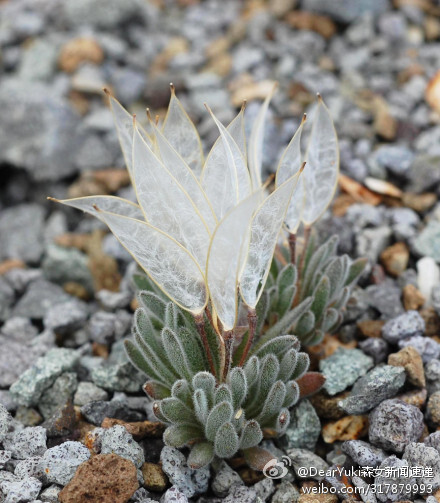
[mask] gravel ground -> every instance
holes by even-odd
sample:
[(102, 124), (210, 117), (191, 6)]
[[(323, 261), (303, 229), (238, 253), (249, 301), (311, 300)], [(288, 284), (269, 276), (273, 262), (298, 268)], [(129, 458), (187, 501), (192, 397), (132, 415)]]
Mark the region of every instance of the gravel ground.
[[(368, 0), (278, 0), (274, 1), (194, 0), (3, 0), (0, 4), (0, 174), (0, 503), (86, 503), (85, 492), (92, 492), (96, 502), (271, 502), (360, 500), (359, 495), (343, 494), (346, 487), (364, 488), (371, 484), (382, 484), (382, 491), (361, 495), (366, 503), (406, 500), (440, 502), (440, 157), (440, 7), (438, 1)], [(275, 80), (279, 82), (266, 132), (264, 162), (267, 173), (273, 172), (279, 155), (306, 111), (313, 113), (314, 95), (319, 91), (332, 112), (340, 142), (342, 178), (333, 206), (317, 226), (322, 239), (336, 232), (340, 238), (339, 252), (369, 258), (368, 268), (350, 300), (341, 331), (310, 350), (312, 365), (328, 378), (323, 391), (298, 405), (287, 433), (277, 445), (266, 440), (267, 447), (280, 456), (287, 455), (288, 472), (282, 480), (272, 480), (245, 469), (235, 471), (226, 464), (194, 472), (187, 467), (182, 453), (162, 445), (160, 424), (156, 423), (146, 396), (139, 389), (144, 380), (127, 361), (121, 342), (129, 333), (136, 300), (131, 278), (134, 266), (126, 252), (98, 221), (45, 201), (48, 195), (59, 198), (110, 193), (133, 198), (102, 88), (107, 86), (129, 110), (141, 116), (146, 105), (162, 117), (168, 102), (170, 81), (197, 124), (207, 148), (216, 138), (215, 126), (202, 105), (206, 101), (224, 123), (230, 121), (246, 97), (248, 124)], [(358, 473), (345, 478), (301, 473), (303, 467), (381, 468), (371, 475)], [(306, 491), (323, 482), (338, 493), (309, 495)], [(413, 484), (397, 495), (392, 484)]]

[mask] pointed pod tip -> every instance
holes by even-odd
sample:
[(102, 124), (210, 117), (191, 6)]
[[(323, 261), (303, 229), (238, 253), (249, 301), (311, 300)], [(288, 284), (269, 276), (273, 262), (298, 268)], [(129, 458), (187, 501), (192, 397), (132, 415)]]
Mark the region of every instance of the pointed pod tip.
[(301, 122), (302, 124), (306, 122), (307, 118), (307, 113), (304, 113), (302, 117)]
[(316, 94), (318, 100), (321, 102), (323, 101), (322, 98), (321, 94), (318, 92)]
[(108, 97), (111, 97), (111, 94), (109, 90), (105, 87), (104, 86), (103, 91)]
[(136, 127), (136, 114), (134, 114), (132, 115), (133, 123), (133, 127)]
[(49, 196), (47, 196), (47, 200), (55, 202), (60, 202), (60, 200)]
[(100, 212), (101, 212), (101, 211), (97, 205), (95, 204), (92, 205), (95, 210), (95, 211)]
[(173, 96), (175, 93), (175, 87), (173, 83), (171, 81), (170, 84), (170, 89)]
[(301, 166), (299, 172), (302, 173), (307, 163), (305, 162), (307, 161), (304, 161)]
[(244, 98), (241, 108), (241, 112), (243, 112), (246, 108), (247, 104), (247, 100), (245, 99)]

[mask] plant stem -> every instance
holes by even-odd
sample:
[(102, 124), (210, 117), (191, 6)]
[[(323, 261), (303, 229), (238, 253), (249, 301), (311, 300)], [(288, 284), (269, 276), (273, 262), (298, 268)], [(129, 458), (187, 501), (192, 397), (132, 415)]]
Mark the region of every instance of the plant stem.
[(223, 337), (225, 345), (225, 362), (223, 370), (222, 381), (225, 382), (229, 371), (232, 359), (232, 353), (234, 338), (234, 331), (230, 330), (225, 332)]
[(256, 310), (252, 308), (248, 308), (248, 314), (249, 334), (247, 342), (239, 363), (240, 368), (244, 363), (252, 346), (253, 341), (256, 330), (257, 322), (257, 317)]
[(289, 232), (289, 239), (288, 237), (290, 252), (291, 262), (294, 266), (296, 262), (296, 234), (290, 234)]
[(203, 344), (208, 361), (211, 373), (217, 378), (214, 364), (207, 337), (205, 329), (204, 319), (203, 314), (194, 316), (195, 321), (197, 329)]

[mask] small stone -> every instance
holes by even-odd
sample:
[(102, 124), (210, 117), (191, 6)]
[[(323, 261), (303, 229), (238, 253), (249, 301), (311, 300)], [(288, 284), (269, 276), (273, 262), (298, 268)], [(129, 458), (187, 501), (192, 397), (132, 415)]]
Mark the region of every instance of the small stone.
[(395, 244), (385, 249), (380, 255), (380, 259), (386, 270), (391, 276), (398, 277), (407, 268), (409, 259), (409, 251), (407, 247), (404, 243), (395, 243)]
[(394, 318), (403, 312), (403, 306), (401, 302), (401, 289), (393, 285), (385, 284), (378, 285), (370, 285), (365, 290), (368, 297), (368, 304), (380, 313), (384, 319)]
[(425, 328), (425, 324), (423, 319), (417, 311), (408, 311), (403, 314), (395, 318), (388, 321), (384, 326), (382, 330), (382, 337), (388, 342), (395, 345), (399, 340), (411, 337), (415, 335), (423, 335)]
[(0, 405), (0, 442), (2, 442), (9, 430), (9, 428), (12, 422), (12, 418), (7, 409), (1, 404)]
[(340, 403), (340, 407), (348, 414), (364, 414), (372, 409), (381, 402), (396, 395), (405, 382), (405, 372), (402, 368), (389, 365), (376, 367), (358, 380), (353, 387), (350, 396)]
[(188, 503), (188, 499), (183, 492), (180, 491), (177, 487), (173, 486), (165, 492), (160, 501), (160, 503)]
[(364, 337), (380, 337), (382, 328), (386, 321), (380, 320), (363, 320), (356, 323), (359, 330)]
[(413, 210), (418, 213), (424, 213), (433, 207), (437, 202), (437, 197), (435, 193), (427, 193), (419, 194), (407, 193), (402, 194), (402, 203), (407, 207)]
[(11, 452), (14, 459), (25, 459), (37, 456), (42, 456), (46, 450), (46, 430), (40, 426), (28, 427), (11, 433), (6, 436), (3, 441), (3, 447)]
[(0, 469), (4, 469), (3, 468), (7, 462), (11, 459), (12, 455), (11, 451), (4, 450), (0, 450)]
[(426, 384), (423, 363), (421, 356), (415, 348), (411, 346), (407, 346), (398, 352), (393, 354), (390, 354), (388, 358), (388, 365), (399, 366), (404, 368), (408, 378), (408, 381), (415, 386), (424, 388)]
[(121, 316), (122, 312), (116, 313), (111, 313), (103, 311), (95, 312), (90, 319), (88, 326), (88, 330), (91, 340), (98, 343), (108, 345), (114, 342), (115, 338), (118, 339), (125, 334), (129, 329), (131, 321), (131, 316), (125, 316), (125, 311), (123, 316)]
[[(384, 460), (379, 467), (381, 470), (381, 474), (374, 478), (374, 482), (378, 488), (379, 484), (384, 489), (375, 495), (382, 502), (407, 501), (411, 499), (411, 486), (417, 481), (412, 477), (408, 477), (405, 475), (399, 476), (399, 473), (404, 473), (404, 471), (409, 465), (406, 460), (402, 460), (393, 455)], [(387, 475), (387, 468), (394, 468), (394, 470), (388, 470), (391, 475)], [(392, 489), (392, 484), (396, 484), (395, 489)]]
[(303, 398), (299, 403), (291, 412), (291, 420), (284, 437), (287, 442), (286, 448), (290, 448), (309, 449), (313, 452), (321, 430), (321, 424), (318, 415), (309, 400)]
[(440, 430), (434, 432), (427, 436), (424, 440), (424, 444), (425, 444), (430, 447), (431, 447), (435, 448), (440, 454)]
[(139, 419), (139, 414), (129, 411), (125, 402), (120, 400), (114, 400), (110, 401), (97, 401), (89, 402), (81, 407), (81, 413), (87, 421), (97, 426), (101, 425), (106, 417), (121, 419), (125, 421), (129, 421), (131, 420), (135, 421)]
[(40, 492), (42, 486), (42, 482), (37, 479), (33, 477), (28, 478), (14, 482), (0, 482), (0, 488), (7, 496), (4, 503), (17, 503), (35, 500)]
[(209, 479), (209, 465), (194, 471), (188, 467), (184, 455), (176, 449), (171, 447), (166, 446), (162, 450), (160, 458), (162, 463), (162, 468), (167, 475), (170, 481), (175, 487), (189, 498), (197, 494), (201, 494), (207, 491)]
[(297, 503), (300, 495), (298, 491), (294, 485), (290, 482), (286, 480), (282, 480), (280, 485), (278, 487), (272, 498), (272, 503)]
[(420, 311), (420, 315), (421, 315), (425, 322), (425, 335), (428, 337), (432, 337), (438, 335), (440, 332), (440, 318), (433, 308), (425, 308)]
[(49, 418), (54, 414), (56, 410), (63, 406), (67, 401), (72, 399), (73, 394), (78, 386), (77, 377), (76, 373), (66, 372), (57, 378), (52, 386), (45, 391), (40, 398), (39, 403), (39, 409), (45, 419)]
[(374, 359), (375, 364), (381, 363), (385, 361), (389, 352), (389, 347), (387, 342), (381, 338), (371, 338), (363, 341), (358, 344), (359, 348), (366, 354), (370, 356)]
[(33, 408), (23, 406), (19, 406), (16, 411), (15, 415), (15, 419), (21, 423), (26, 426), (36, 426), (40, 424), (43, 420), (43, 419), (39, 412)]
[(363, 436), (368, 430), (368, 417), (360, 415), (349, 415), (351, 416), (346, 416), (336, 421), (329, 422), (324, 425), (322, 429), (322, 434), (323, 438), (326, 443), (332, 443), (336, 441), (353, 440)]
[(440, 391), (433, 393), (429, 398), (427, 406), (427, 410), (429, 415), (430, 420), (437, 426), (440, 426)]
[(215, 495), (223, 499), (231, 490), (232, 486), (237, 485), (243, 485), (243, 481), (239, 475), (231, 468), (224, 461), (221, 467), (215, 476), (211, 484), (212, 489)]
[(67, 371), (72, 370), (79, 360), (79, 356), (77, 352), (73, 350), (62, 348), (54, 348), (47, 352), (45, 356), (38, 359), (34, 366), (24, 372), (18, 380), (11, 386), (10, 390), (15, 401), (20, 404), (28, 406), (37, 404), (43, 392), (52, 385), (58, 376)]
[(102, 49), (96, 40), (90, 37), (79, 37), (69, 41), (62, 47), (59, 55), (58, 64), (61, 70), (68, 73), (74, 72), (82, 63), (87, 62), (98, 64), (102, 62), (104, 55)]
[(348, 440), (342, 444), (341, 448), (343, 452), (350, 456), (353, 460), (356, 463), (360, 466), (366, 466), (377, 467), (388, 455), (381, 449), (373, 446), (365, 441), (359, 440)]
[(49, 481), (63, 486), (67, 485), (74, 476), (78, 466), (87, 461), (90, 457), (90, 452), (84, 445), (79, 442), (72, 441), (68, 441), (49, 449), (44, 454), (40, 465), (46, 476)]
[(323, 493), (318, 490), (316, 494), (313, 493), (303, 492), (303, 488), (302, 488), (298, 502), (299, 503), (337, 503), (338, 499), (337, 495), (329, 492), (327, 493)]
[(108, 398), (108, 393), (104, 390), (93, 383), (84, 381), (79, 383), (76, 391), (74, 396), (73, 403), (78, 406), (82, 406), (90, 402), (97, 401), (106, 401)]
[(414, 242), (414, 246), (416, 250), (420, 255), (425, 256), (432, 257), (438, 264), (440, 261), (440, 222), (432, 220), (431, 219), (423, 230), (417, 237)]
[(434, 491), (440, 487), (440, 454), (434, 447), (430, 447), (424, 443), (413, 443), (408, 444), (401, 459), (406, 460), (411, 467), (423, 467), (432, 469), (433, 476), (425, 476), (417, 477), (419, 484), (431, 484)]
[(71, 400), (67, 400), (67, 402), (58, 407), (53, 413), (42, 425), (46, 430), (48, 438), (61, 437), (73, 434), (76, 428), (78, 420), (73, 404)]
[(399, 341), (398, 346), (401, 348), (409, 346), (413, 346), (417, 350), (421, 357), (424, 363), (426, 363), (433, 359), (438, 359), (440, 355), (440, 344), (434, 340), (428, 337), (426, 337), (419, 335), (418, 335)]
[(423, 415), (417, 407), (407, 404), (397, 399), (390, 399), (383, 402), (370, 413), (369, 419), (370, 423), (369, 434), (369, 438), (370, 442), (379, 447), (395, 452), (399, 453), (403, 452), (406, 446), (410, 442), (418, 441), (423, 431), (424, 426), (423, 421)]
[(56, 333), (62, 335), (70, 333), (83, 326), (88, 316), (88, 310), (86, 305), (82, 302), (76, 299), (63, 303), (61, 303), (48, 309), (44, 317), (43, 322), (46, 329), (52, 330)]
[(430, 299), (432, 294), (433, 289), (437, 286), (440, 280), (440, 268), (432, 257), (423, 257), (417, 261), (416, 265), (417, 271), (417, 285), (421, 293), (426, 299)]
[(132, 292), (128, 291), (113, 292), (113, 291), (103, 289), (96, 293), (96, 298), (102, 306), (106, 310), (112, 311), (119, 308), (125, 308), (129, 305), (131, 300), (133, 296)]
[(436, 391), (440, 391), (440, 361), (436, 360), (432, 360), (425, 365), (425, 375), (427, 386), (428, 392), (430, 395), (436, 392)]
[(337, 395), (330, 397), (324, 392), (320, 391), (309, 398), (310, 401), (318, 414), (318, 416), (322, 418), (334, 420), (339, 419), (345, 415), (345, 412), (341, 409), (339, 405), (340, 401), (347, 397), (350, 393), (347, 391)]
[(2, 335), (6, 336), (20, 342), (28, 343), (31, 339), (37, 335), (38, 331), (36, 327), (32, 324), (30, 319), (24, 317), (20, 317), (12, 317), (5, 321), (1, 329)]
[[(325, 470), (330, 466), (324, 460), (317, 455), (308, 450), (304, 449), (298, 449), (294, 448), (286, 451), (286, 453), (290, 458), (297, 477), (301, 479), (308, 479), (310, 478), (315, 479), (319, 479), (321, 478), (318, 474), (320, 470)], [(307, 468), (313, 467), (317, 469), (317, 474), (312, 476), (307, 473), (306, 475), (302, 469), (298, 473), (298, 468), (308, 467)]]
[(98, 386), (110, 391), (122, 391), (132, 393), (138, 392), (145, 381), (145, 377), (138, 371), (128, 361), (124, 363), (112, 364), (109, 363), (93, 369), (91, 375), (93, 382)]
[(143, 450), (123, 426), (116, 425), (111, 428), (104, 431), (101, 441), (101, 453), (104, 454), (113, 453), (118, 455), (133, 462), (136, 467), (140, 468), (145, 461)]
[(251, 487), (247, 488), (249, 487), (238, 485), (233, 486), (231, 491), (226, 498), (222, 499), (223, 503), (235, 503), (239, 501), (241, 503), (257, 503), (258, 499), (256, 491)]
[(410, 169), (414, 158), (413, 152), (403, 145), (385, 145), (378, 148), (374, 153), (374, 157), (377, 162), (388, 170), (393, 174), (400, 177), (405, 177)]
[(367, 257), (371, 263), (376, 263), (382, 250), (388, 246), (391, 239), (392, 231), (390, 227), (386, 226), (378, 226), (380, 227), (362, 229), (360, 233), (356, 235), (356, 252), (357, 256)]
[(166, 488), (168, 484), (168, 479), (162, 469), (160, 465), (152, 463), (146, 462), (141, 467), (145, 487), (149, 490), (157, 492), (163, 492)]
[(21, 479), (29, 477), (34, 477), (43, 481), (43, 477), (45, 476), (44, 472), (41, 467), (40, 464), (42, 457), (40, 456), (35, 456), (20, 461), (15, 467), (14, 474)]
[(423, 306), (426, 300), (420, 291), (412, 284), (409, 284), (404, 287), (402, 291), (403, 299), (403, 304), (406, 311), (413, 310), (417, 310)]
[(45, 503), (59, 503), (59, 499), (58, 496), (62, 489), (63, 488), (57, 485), (53, 484), (52, 485), (48, 487), (41, 492), (40, 496)]
[[(320, 361), (320, 369), (326, 378), (324, 388), (330, 395), (334, 395), (344, 390), (355, 382), (359, 377), (363, 375), (373, 366), (373, 362), (372, 358), (364, 354), (361, 350), (355, 349), (344, 349), (340, 348), (331, 356)], [(343, 373), (340, 372), (340, 368), (344, 369)]]
[(254, 484), (252, 488), (256, 493), (258, 498), (264, 502), (268, 501), (271, 496), (275, 490), (274, 481), (269, 478), (265, 478)]
[(139, 486), (136, 469), (132, 462), (114, 454), (98, 454), (79, 466), (74, 476), (67, 486), (60, 492), (59, 499), (61, 503), (89, 503), (92, 501), (98, 501), (101, 503), (126, 503), (138, 488)]

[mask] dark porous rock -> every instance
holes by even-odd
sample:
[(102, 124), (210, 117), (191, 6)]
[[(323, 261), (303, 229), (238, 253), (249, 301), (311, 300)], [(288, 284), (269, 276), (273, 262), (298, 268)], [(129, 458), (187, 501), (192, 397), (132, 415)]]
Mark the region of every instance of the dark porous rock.
[(333, 0), (331, 3), (324, 0), (303, 0), (301, 5), (302, 5), (303, 10), (309, 10), (318, 12), (329, 15), (338, 21), (345, 23), (350, 23), (354, 21), (359, 17), (366, 13), (370, 13), (375, 15), (383, 13), (389, 8), (389, 4), (388, 0), (360, 0), (356, 2), (352, 2), (349, 0)]
[[(393, 455), (384, 460), (379, 467), (382, 471), (380, 475), (376, 476), (374, 480), (377, 488), (380, 485), (383, 489), (376, 495), (379, 500), (383, 502), (407, 501), (412, 499), (412, 494), (411, 485), (417, 482), (415, 478), (404, 475), (404, 471), (409, 465), (406, 460), (402, 460)], [(394, 468), (396, 471), (390, 470), (391, 475), (388, 475), (386, 468)], [(392, 488), (392, 484), (396, 484), (397, 491)]]
[(404, 348), (410, 346), (414, 347), (420, 355), (423, 361), (423, 363), (427, 363), (434, 359), (437, 360), (440, 355), (440, 344), (434, 340), (428, 337), (425, 337), (420, 335), (416, 335), (404, 340), (400, 340), (398, 344), (399, 348)]
[(143, 419), (143, 415), (138, 412), (127, 409), (126, 402), (115, 400), (113, 401), (96, 401), (87, 403), (81, 407), (81, 413), (87, 421), (97, 426), (100, 426), (106, 417), (120, 419), (128, 422), (133, 421), (139, 421)]
[[(10, 258), (22, 260), (27, 263), (37, 263), (43, 252), (43, 241), (44, 219), (45, 211), (43, 207), (37, 204), (23, 204), (11, 208), (3, 209), (0, 216), (0, 261)], [(1, 89), (0, 91), (0, 103), (1, 101)]]
[(385, 361), (387, 357), (389, 350), (389, 346), (387, 342), (381, 338), (370, 338), (362, 341), (358, 344), (359, 348), (366, 354), (370, 356), (374, 359), (375, 364), (381, 363)]
[(0, 321), (6, 320), (10, 317), (11, 307), (14, 301), (15, 296), (14, 291), (10, 284), (4, 278), (0, 277)]
[(425, 323), (420, 314), (416, 311), (408, 311), (388, 321), (382, 328), (382, 337), (388, 342), (392, 344), (397, 344), (402, 339), (406, 339), (410, 337), (423, 334), (425, 330)]
[(423, 416), (420, 410), (414, 406), (397, 399), (390, 399), (383, 402), (372, 411), (369, 416), (370, 425), (369, 430), (369, 441), (374, 445), (393, 452), (401, 453), (410, 442), (418, 441), (424, 429)]
[(33, 319), (42, 319), (45, 315), (48, 309), (56, 305), (74, 299), (65, 292), (61, 287), (43, 279), (39, 279), (31, 283), (25, 293), (16, 304), (13, 310), (13, 316), (21, 316)]
[(98, 454), (80, 465), (76, 471), (72, 479), (59, 494), (59, 499), (61, 503), (88, 503), (92, 501), (98, 501), (101, 503), (126, 503), (139, 487), (137, 476), (136, 468), (132, 462), (114, 454)]
[(430, 395), (440, 390), (440, 360), (433, 359), (428, 362), (425, 366), (425, 375), (428, 392)]
[(53, 413), (45, 422), (40, 425), (46, 429), (47, 438), (51, 438), (65, 437), (73, 434), (77, 425), (77, 419), (74, 407), (72, 401), (68, 400), (64, 405), (58, 407)]
[(88, 331), (92, 341), (102, 344), (111, 344), (115, 339), (119, 339), (129, 331), (131, 323), (131, 315), (120, 309), (117, 313), (114, 313), (102, 311), (98, 311), (91, 316), (88, 326)]
[(238, 486), (233, 486), (231, 491), (226, 498), (222, 499), (224, 503), (234, 503), (239, 501), (243, 503), (257, 503), (259, 500), (257, 493), (252, 487)]
[[(0, 142), (0, 161), (26, 169), (35, 180), (59, 180), (75, 173), (76, 169), (73, 163), (73, 158), (80, 140), (76, 132), (80, 119), (70, 106), (68, 102), (56, 96), (52, 88), (42, 83), (28, 82), (16, 79), (4, 79), (0, 87), (0, 106), (3, 111), (1, 119), (1, 128), (3, 132)], [(33, 224), (35, 219), (31, 218), (27, 225)], [(31, 249), (36, 246), (32, 240), (27, 242), (32, 244)]]
[(349, 396), (340, 403), (340, 407), (348, 414), (363, 414), (369, 411), (384, 400), (394, 397), (403, 386), (406, 378), (405, 370), (401, 367), (396, 367), (389, 365), (385, 365), (376, 367), (367, 373), (367, 374), (356, 381)]
[(376, 467), (388, 456), (382, 449), (373, 446), (367, 442), (360, 440), (347, 440), (341, 446), (341, 450), (352, 458), (351, 459), (360, 466), (367, 466)]

